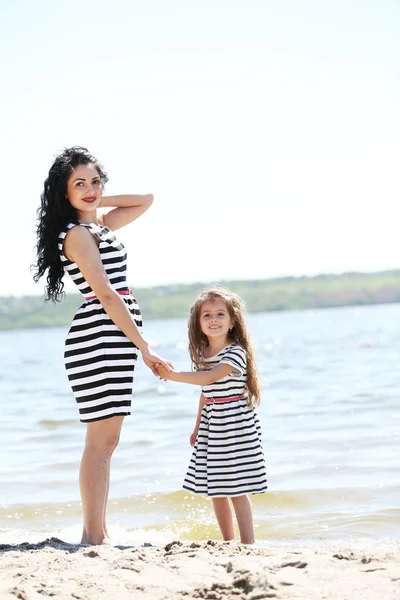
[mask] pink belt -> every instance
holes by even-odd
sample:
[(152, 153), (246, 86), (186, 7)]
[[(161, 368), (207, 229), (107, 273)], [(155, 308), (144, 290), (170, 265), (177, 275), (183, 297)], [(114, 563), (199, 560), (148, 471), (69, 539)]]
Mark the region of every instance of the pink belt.
[(243, 394), (238, 396), (227, 398), (206, 398), (205, 404), (209, 404), (223, 402), (228, 402), (244, 398)]
[[(132, 290), (126, 289), (122, 289), (120, 290), (116, 290), (119, 295), (129, 295), (133, 294)], [(91, 295), (86, 297), (85, 296), (85, 300), (90, 300), (97, 299), (97, 296), (95, 295)]]

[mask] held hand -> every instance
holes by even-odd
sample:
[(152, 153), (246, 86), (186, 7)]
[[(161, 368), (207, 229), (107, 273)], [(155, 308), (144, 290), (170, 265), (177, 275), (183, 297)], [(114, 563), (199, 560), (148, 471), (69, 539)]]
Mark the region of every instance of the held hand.
[(173, 380), (173, 373), (176, 372), (173, 367), (171, 363), (168, 364), (172, 367), (172, 368), (168, 370), (162, 364), (158, 364), (156, 367), (158, 372), (158, 376), (165, 381), (172, 380)]
[(196, 428), (192, 433), (190, 437), (190, 445), (193, 446), (194, 446), (197, 438), (198, 433), (198, 429)]
[(147, 367), (149, 367), (155, 376), (159, 377), (158, 369), (162, 367), (168, 372), (174, 368), (171, 362), (163, 359), (149, 348), (143, 352), (142, 353), (143, 360)]

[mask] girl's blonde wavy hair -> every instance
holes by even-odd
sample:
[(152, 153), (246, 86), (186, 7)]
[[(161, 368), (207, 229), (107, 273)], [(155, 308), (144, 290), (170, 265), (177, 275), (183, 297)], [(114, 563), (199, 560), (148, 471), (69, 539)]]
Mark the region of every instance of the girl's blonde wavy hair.
[(254, 408), (260, 401), (261, 382), (257, 370), (250, 336), (247, 330), (245, 321), (246, 309), (245, 304), (238, 295), (222, 287), (213, 287), (202, 292), (191, 308), (188, 322), (189, 344), (189, 351), (192, 362), (196, 370), (202, 370), (210, 366), (204, 362), (205, 350), (209, 344), (207, 336), (202, 332), (200, 322), (200, 316), (201, 308), (204, 302), (209, 301), (213, 302), (217, 300), (223, 301), (233, 322), (232, 330), (228, 332), (228, 342), (240, 346), (245, 350), (247, 359), (247, 380), (246, 384), (247, 398), (247, 402), (250, 408)]

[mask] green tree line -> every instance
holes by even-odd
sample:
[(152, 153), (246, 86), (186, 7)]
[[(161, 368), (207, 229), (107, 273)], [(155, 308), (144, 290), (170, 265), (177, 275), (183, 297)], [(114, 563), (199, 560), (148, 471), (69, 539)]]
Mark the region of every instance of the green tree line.
[[(400, 302), (400, 270), (372, 273), (345, 273), (337, 275), (321, 275), (310, 277), (289, 277), (259, 280), (223, 281), (208, 283), (183, 284), (136, 288), (134, 292), (145, 319), (163, 319), (188, 316), (188, 310), (200, 291), (215, 283), (225, 286), (237, 293), (244, 299), (250, 312), (276, 311)], [(43, 296), (14, 296), (0, 297), (0, 330), (32, 327), (61, 326), (69, 325), (76, 310), (82, 302), (82, 295), (69, 292), (61, 303), (45, 302)]]

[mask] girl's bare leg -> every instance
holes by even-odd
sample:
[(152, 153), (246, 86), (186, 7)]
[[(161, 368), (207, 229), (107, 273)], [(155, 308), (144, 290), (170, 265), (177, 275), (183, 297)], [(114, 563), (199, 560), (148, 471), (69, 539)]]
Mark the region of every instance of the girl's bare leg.
[(252, 508), (251, 503), (247, 495), (236, 497), (231, 498), (234, 508), (240, 533), (241, 542), (247, 544), (252, 544), (255, 542), (254, 535)]
[(113, 417), (87, 424), (85, 447), (82, 458), (80, 472), (80, 487), (83, 510), (83, 530), (81, 543), (97, 545), (109, 542), (105, 519), (109, 488), (111, 456), (118, 443), (122, 424), (124, 417)]
[(235, 538), (233, 523), (232, 512), (229, 502), (229, 498), (223, 497), (225, 498), (213, 498), (213, 505), (215, 514), (223, 537), (224, 541), (234, 540)]

